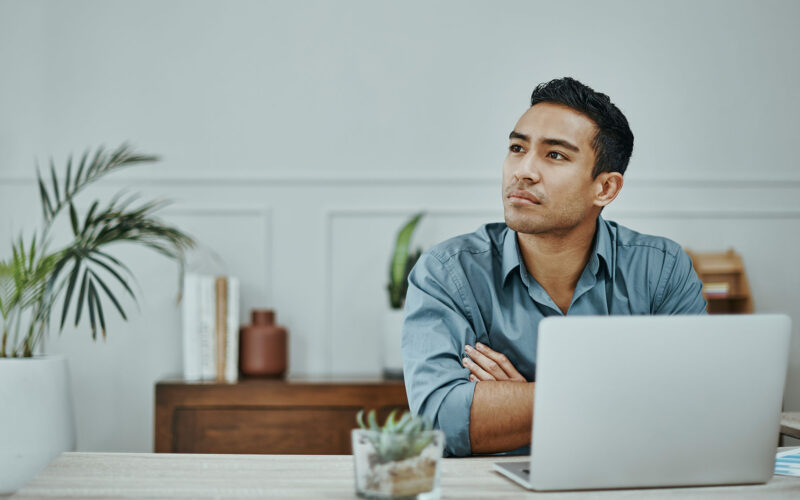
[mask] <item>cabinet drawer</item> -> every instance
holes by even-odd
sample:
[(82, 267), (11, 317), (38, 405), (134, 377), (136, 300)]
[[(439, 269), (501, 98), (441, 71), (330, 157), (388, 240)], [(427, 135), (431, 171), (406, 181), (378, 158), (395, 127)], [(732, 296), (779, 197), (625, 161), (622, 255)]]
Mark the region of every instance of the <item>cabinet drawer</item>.
[(342, 382), (296, 381), (248, 379), (234, 383), (163, 381), (156, 384), (155, 452), (182, 453), (312, 454), (351, 454), (350, 431), (356, 426), (355, 417), (359, 409), (376, 409), (381, 420), (392, 410), (408, 408), (405, 390), (402, 381), (362, 381)]
[(356, 426), (355, 417), (360, 408), (333, 407), (329, 408), (269, 408), (225, 409), (177, 409), (174, 416), (175, 442), (175, 453), (237, 453), (262, 454), (351, 454), (350, 431)]

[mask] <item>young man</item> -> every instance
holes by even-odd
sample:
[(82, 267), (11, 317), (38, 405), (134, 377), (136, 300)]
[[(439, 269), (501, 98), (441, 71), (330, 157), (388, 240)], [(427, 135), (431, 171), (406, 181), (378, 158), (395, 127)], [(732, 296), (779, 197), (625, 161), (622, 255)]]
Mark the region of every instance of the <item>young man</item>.
[(633, 146), (633, 135), (624, 116), (608, 97), (569, 77), (538, 85), (531, 96), (531, 105), (511, 131), (509, 150), (503, 165), (503, 198), (505, 222), (484, 225), (475, 232), (448, 240), (424, 253), (409, 276), (402, 346), (407, 394), (412, 411), (427, 416), (446, 433), (446, 454), (458, 456), (514, 451), (525, 454), (531, 436), (538, 322), (545, 316), (560, 315), (702, 314), (707, 306), (690, 259), (677, 243), (664, 238), (640, 234), (600, 217), (601, 210), (618, 196)]

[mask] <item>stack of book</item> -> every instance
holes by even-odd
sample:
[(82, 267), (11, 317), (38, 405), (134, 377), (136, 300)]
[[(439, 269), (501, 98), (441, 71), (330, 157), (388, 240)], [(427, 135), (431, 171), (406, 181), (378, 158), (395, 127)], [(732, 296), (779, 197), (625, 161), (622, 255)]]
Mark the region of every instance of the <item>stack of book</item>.
[(709, 297), (725, 297), (729, 294), (730, 290), (730, 284), (726, 282), (709, 282), (704, 284), (703, 288), (703, 292)]
[(233, 382), (238, 379), (239, 321), (239, 282), (236, 278), (225, 276), (214, 276), (195, 274), (187, 274), (184, 279), (182, 315), (183, 323), (183, 376), (185, 380), (212, 380)]

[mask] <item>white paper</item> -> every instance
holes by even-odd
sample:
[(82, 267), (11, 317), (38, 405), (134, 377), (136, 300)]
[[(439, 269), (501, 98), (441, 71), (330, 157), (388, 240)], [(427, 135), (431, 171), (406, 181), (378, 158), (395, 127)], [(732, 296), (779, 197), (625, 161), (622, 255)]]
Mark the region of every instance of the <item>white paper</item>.
[(800, 448), (795, 448), (793, 449), (777, 453), (776, 457), (775, 474), (780, 475), (800, 477)]

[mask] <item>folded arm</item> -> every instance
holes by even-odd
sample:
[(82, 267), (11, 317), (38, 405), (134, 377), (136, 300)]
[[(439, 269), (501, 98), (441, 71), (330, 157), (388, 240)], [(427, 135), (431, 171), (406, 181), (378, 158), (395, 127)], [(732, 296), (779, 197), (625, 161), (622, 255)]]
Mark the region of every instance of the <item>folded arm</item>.
[(462, 359), (463, 366), (470, 370), (470, 380), (477, 381), (470, 411), (470, 423), (469, 434), (473, 453), (494, 453), (512, 450), (530, 444), (533, 410), (534, 383), (526, 381), (504, 354), (494, 351), (481, 343), (477, 343), (475, 349), (468, 345), (464, 348), (468, 356)]
[(411, 411), (430, 417), (435, 426), (446, 433), (446, 454), (458, 456), (514, 450), (529, 443), (532, 413), (533, 383), (528, 383), (506, 360), (502, 375), (487, 361), (493, 352), (483, 345), (483, 358), (473, 349), (474, 359), (483, 364), (482, 371), (474, 371), (462, 361), (461, 355), (467, 346), (476, 342), (472, 312), (477, 309), (473, 302), (465, 300), (468, 296), (465, 276), (450, 261), (424, 253), (410, 274), (406, 300), (402, 347), (406, 389)]
[(512, 450), (530, 444), (533, 412), (534, 383), (524, 383), (505, 381), (483, 381), (476, 384), (470, 414), (470, 424), (469, 433), (473, 453), (494, 453)]

